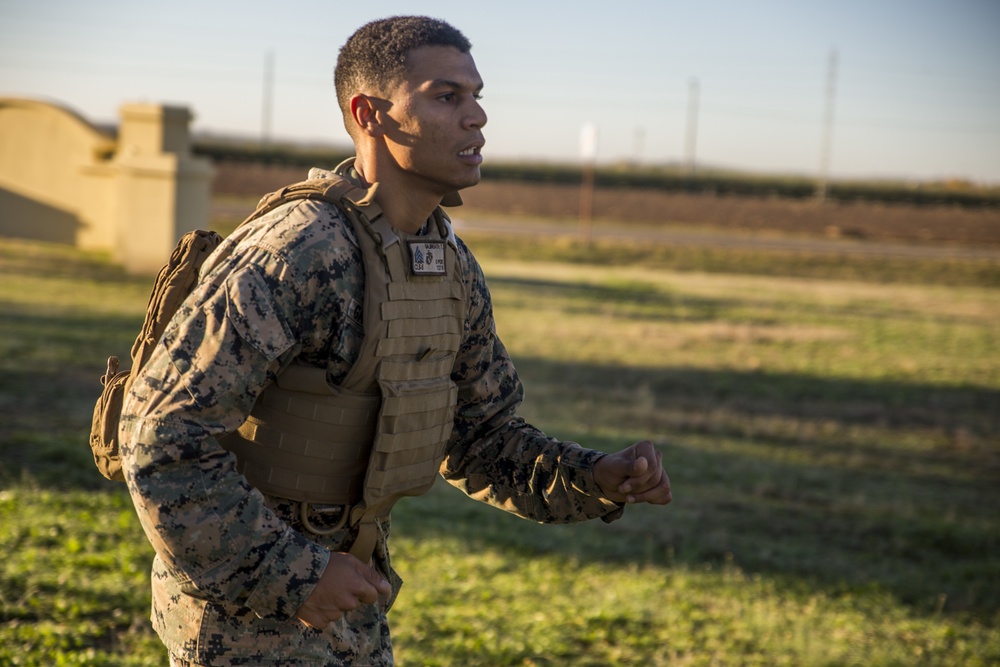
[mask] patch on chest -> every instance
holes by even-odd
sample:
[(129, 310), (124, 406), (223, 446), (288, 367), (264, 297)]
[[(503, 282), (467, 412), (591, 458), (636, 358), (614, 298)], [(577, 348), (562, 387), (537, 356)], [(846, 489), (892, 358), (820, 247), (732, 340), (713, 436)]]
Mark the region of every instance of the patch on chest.
[(408, 245), (410, 253), (412, 274), (416, 276), (443, 276), (447, 275), (445, 248), (445, 241), (433, 241), (409, 240)]

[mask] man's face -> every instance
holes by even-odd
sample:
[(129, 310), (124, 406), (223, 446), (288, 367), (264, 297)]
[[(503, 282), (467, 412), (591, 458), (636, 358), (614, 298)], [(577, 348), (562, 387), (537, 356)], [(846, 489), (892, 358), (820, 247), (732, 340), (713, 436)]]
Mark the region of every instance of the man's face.
[(452, 47), (430, 46), (413, 50), (409, 53), (405, 77), (390, 94), (385, 139), (395, 167), (406, 175), (404, 181), (416, 188), (441, 196), (478, 183), (480, 179), (481, 149), (485, 142), (481, 129), (488, 120), (478, 100), (483, 83), (471, 55)]

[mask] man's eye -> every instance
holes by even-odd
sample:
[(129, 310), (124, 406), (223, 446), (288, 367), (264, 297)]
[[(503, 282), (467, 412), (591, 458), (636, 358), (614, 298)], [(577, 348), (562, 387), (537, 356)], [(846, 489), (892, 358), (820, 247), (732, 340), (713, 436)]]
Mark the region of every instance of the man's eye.
[(475, 93), (473, 96), (476, 101), (480, 101), (483, 99), (483, 95), (480, 93)]
[(455, 94), (453, 93), (447, 93), (439, 97), (442, 101), (450, 102), (454, 100), (455, 98)]

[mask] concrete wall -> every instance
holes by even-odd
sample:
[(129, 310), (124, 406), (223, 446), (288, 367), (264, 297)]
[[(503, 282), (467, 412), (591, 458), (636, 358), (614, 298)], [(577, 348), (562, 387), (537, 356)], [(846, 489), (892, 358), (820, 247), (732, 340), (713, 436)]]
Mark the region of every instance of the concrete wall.
[(103, 134), (78, 115), (58, 105), (34, 100), (0, 97), (0, 234), (107, 250), (132, 273), (154, 273), (166, 261), (177, 240), (187, 231), (208, 226), (212, 169), (208, 161), (191, 156), (189, 127), (192, 116), (187, 109), (153, 104), (132, 104), (121, 107), (118, 140)]

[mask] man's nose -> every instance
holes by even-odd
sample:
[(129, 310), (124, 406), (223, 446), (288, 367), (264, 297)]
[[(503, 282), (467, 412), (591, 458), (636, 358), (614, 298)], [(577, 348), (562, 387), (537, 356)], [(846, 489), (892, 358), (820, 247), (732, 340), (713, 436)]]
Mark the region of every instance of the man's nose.
[(482, 128), (486, 124), (488, 119), (484, 109), (478, 100), (472, 100), (473, 107), (466, 119), (466, 128)]

